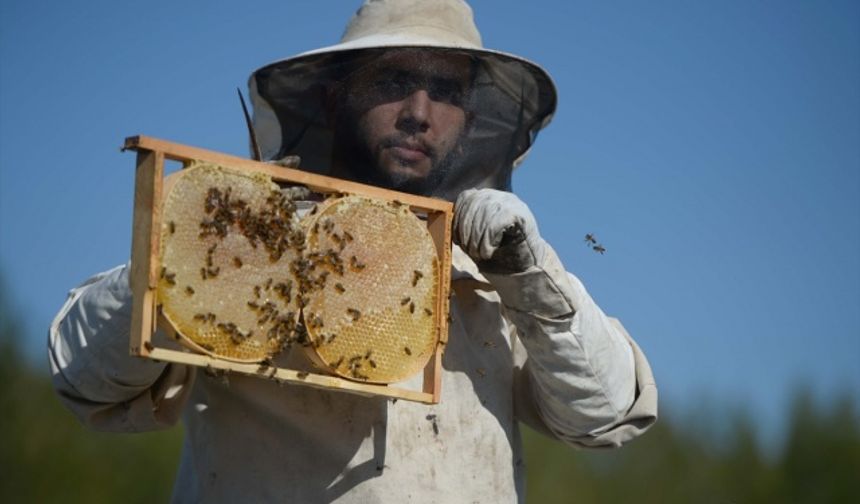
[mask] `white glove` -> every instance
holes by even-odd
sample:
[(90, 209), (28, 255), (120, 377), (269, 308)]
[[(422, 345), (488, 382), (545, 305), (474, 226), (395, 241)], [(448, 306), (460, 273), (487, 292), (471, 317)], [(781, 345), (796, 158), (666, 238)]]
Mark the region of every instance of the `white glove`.
[(469, 189), (461, 193), (456, 200), (454, 211), (453, 233), (454, 239), (475, 262), (481, 270), (488, 273), (507, 274), (522, 272), (532, 267), (543, 263), (547, 245), (540, 237), (535, 219), (525, 203), (512, 193), (491, 189)]

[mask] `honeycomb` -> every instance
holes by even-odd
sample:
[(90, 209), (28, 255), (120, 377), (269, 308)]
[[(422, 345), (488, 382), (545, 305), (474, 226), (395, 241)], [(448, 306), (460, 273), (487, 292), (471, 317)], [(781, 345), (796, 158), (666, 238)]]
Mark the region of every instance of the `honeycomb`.
[(304, 238), (294, 205), (268, 177), (225, 169), (214, 165), (200, 163), (170, 176), (176, 177), (163, 205), (161, 237), (161, 268), (157, 294), (164, 315), (177, 331), (183, 342), (202, 352), (238, 362), (257, 362), (263, 360), (298, 337), (299, 312), (289, 265), (300, 259)]
[(156, 294), (164, 315), (186, 345), (213, 356), (239, 362), (269, 362), (276, 353), (300, 344), (318, 367), (345, 378), (362, 382), (387, 383), (402, 381), (424, 368), (435, 348), (437, 338), (436, 289), (440, 275), (435, 245), (424, 223), (404, 205), (358, 196), (334, 196), (318, 204), (312, 213), (301, 220), (291, 197), (267, 176), (199, 162), (169, 177), (172, 184), (163, 202), (160, 259), (161, 271)]
[(330, 271), (323, 286), (309, 295), (308, 303), (303, 312), (306, 327), (311, 341), (311, 356), (319, 364), (345, 378), (376, 383), (390, 383), (403, 380), (423, 369), (435, 348), (436, 338), (435, 310), (438, 267), (434, 243), (424, 224), (405, 206), (358, 196), (347, 196), (330, 200), (320, 205), (315, 215), (306, 222), (309, 258), (329, 258), (319, 263)]

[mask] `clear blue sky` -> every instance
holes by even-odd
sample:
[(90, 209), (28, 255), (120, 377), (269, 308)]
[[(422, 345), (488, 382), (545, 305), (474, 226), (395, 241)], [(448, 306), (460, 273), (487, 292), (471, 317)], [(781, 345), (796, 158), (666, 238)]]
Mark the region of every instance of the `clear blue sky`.
[[(620, 317), (649, 356), (666, 406), (676, 410), (707, 411), (709, 398), (750, 407), (764, 430), (777, 432), (791, 391), (805, 383), (824, 399), (844, 390), (860, 398), (860, 5), (853, 1), (613, 1), (472, 1), (486, 46), (523, 55), (547, 67), (561, 92), (558, 114), (514, 179), (515, 190), (535, 212), (542, 232), (606, 311)], [(134, 155), (118, 151), (124, 137), (140, 133), (239, 155), (247, 155), (245, 128), (235, 93), (253, 69), (271, 61), (335, 42), (358, 1), (170, 2), (31, 2), (6, 0), (0, 4), (0, 271), (27, 331), (27, 350), (41, 364), (47, 326), (69, 289), (92, 274), (127, 260), (130, 248)], [(608, 250), (602, 257), (584, 247), (583, 235), (594, 232)]]

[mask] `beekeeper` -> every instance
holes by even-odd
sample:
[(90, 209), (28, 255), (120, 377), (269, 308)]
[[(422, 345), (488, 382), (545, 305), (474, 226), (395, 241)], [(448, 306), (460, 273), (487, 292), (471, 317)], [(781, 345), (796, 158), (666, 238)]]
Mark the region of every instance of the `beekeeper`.
[(340, 44), (271, 64), (255, 71), (250, 80), (257, 136), (266, 160), (298, 155), (303, 169), (455, 201), (450, 339), (443, 361), (442, 402), (432, 406), (278, 384), (252, 377), (231, 376), (228, 383), (182, 365), (160, 363), (128, 356), (131, 299), (127, 265), (96, 276), (74, 290), (50, 328), (49, 355), (55, 388), (65, 404), (86, 424), (100, 430), (134, 432), (171, 427), (182, 417), (186, 436), (173, 498), (178, 502), (522, 502), (524, 470), (518, 421), (576, 447), (616, 447), (643, 432), (656, 418), (656, 388), (646, 359), (618, 322), (605, 315), (541, 237), (531, 211), (511, 191), (511, 170), (522, 160), (540, 130), (548, 124), (556, 105), (555, 89), (545, 70), (519, 57), (483, 48), (469, 8), (462, 0), (367, 0), (350, 22)]

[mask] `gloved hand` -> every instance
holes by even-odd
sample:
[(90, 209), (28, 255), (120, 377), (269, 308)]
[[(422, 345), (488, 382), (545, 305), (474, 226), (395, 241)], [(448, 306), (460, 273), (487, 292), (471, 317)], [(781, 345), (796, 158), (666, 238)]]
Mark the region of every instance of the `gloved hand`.
[(525, 203), (512, 193), (491, 189), (469, 189), (460, 194), (455, 203), (453, 229), (453, 238), (476, 263), (481, 271), (488, 273), (507, 274), (522, 272), (535, 265), (542, 264), (547, 245), (540, 236), (535, 219)]

